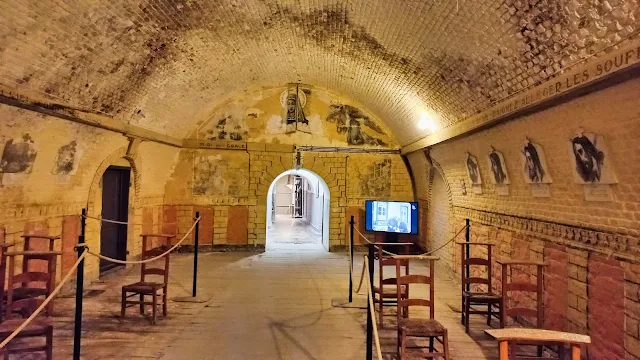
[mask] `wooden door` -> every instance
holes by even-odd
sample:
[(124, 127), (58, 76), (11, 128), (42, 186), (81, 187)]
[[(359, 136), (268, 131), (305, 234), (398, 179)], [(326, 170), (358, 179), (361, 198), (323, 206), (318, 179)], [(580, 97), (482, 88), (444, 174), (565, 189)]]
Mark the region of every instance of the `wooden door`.
[[(102, 180), (102, 218), (124, 222), (128, 221), (129, 202), (130, 168), (111, 166), (105, 172)], [(102, 222), (101, 233), (101, 243), (100, 250), (102, 255), (121, 260), (126, 260), (127, 248), (127, 225)], [(119, 265), (100, 259), (100, 271), (102, 272)]]

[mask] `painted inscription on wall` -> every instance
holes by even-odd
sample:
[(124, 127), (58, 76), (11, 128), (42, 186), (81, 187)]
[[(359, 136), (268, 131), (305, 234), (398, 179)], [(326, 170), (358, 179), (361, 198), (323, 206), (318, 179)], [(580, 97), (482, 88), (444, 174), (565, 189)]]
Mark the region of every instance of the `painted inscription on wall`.
[(488, 124), (503, 117), (517, 112), (528, 107), (539, 104), (556, 96), (570, 92), (578, 87), (602, 78), (629, 67), (636, 66), (640, 63), (640, 47), (636, 45), (627, 47), (598, 57), (573, 71), (568, 71), (563, 75), (558, 76), (553, 80), (532, 88), (520, 94), (507, 99), (501, 102), (477, 115), (464, 120), (444, 130), (428, 136), (401, 149), (403, 154), (415, 151), (421, 148), (441, 142), (471, 130)]

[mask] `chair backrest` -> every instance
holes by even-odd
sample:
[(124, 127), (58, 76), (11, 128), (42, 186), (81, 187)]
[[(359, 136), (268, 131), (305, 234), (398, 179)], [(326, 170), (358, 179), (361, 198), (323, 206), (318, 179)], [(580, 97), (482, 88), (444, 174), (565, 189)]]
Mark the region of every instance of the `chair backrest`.
[[(495, 244), (491, 243), (471, 242), (458, 242), (461, 248), (461, 273), (462, 293), (466, 290), (468, 284), (472, 291), (473, 285), (487, 285), (487, 293), (492, 292), (492, 249)], [(471, 276), (467, 277), (466, 269), (471, 266), (486, 267), (486, 277)], [(480, 248), (481, 247), (486, 247), (487, 253), (487, 258), (475, 257), (471, 257), (471, 251), (472, 247)], [(468, 245), (469, 252), (466, 251)]]
[[(169, 239), (173, 237), (173, 236), (158, 234), (142, 234), (142, 254), (141, 256), (143, 260), (159, 256), (169, 249)], [(168, 284), (170, 256), (169, 253), (162, 258), (150, 263), (143, 263), (141, 267), (141, 282), (148, 281), (147, 276), (162, 276), (164, 285)], [(164, 239), (166, 244), (160, 244), (156, 247), (152, 248), (153, 245), (152, 238)], [(164, 264), (159, 268), (159, 263)]]
[(392, 277), (384, 278), (384, 267), (395, 267), (399, 266), (404, 269), (404, 274), (407, 275), (409, 274), (409, 259), (395, 259), (392, 257), (384, 254), (382, 246), (376, 246), (378, 253), (379, 277), (379, 284), (381, 288), (385, 285), (393, 285), (397, 284), (397, 277)]
[[(543, 267), (547, 265), (543, 262), (531, 261), (507, 260), (497, 261), (502, 267), (502, 293), (503, 303), (505, 308), (503, 312), (503, 323), (506, 323), (506, 317), (516, 317), (520, 316), (527, 317), (536, 317), (536, 327), (541, 329), (544, 325), (543, 296)], [(536, 266), (536, 283), (520, 281), (509, 281), (510, 270), (512, 266)], [(508, 301), (510, 293), (515, 291), (522, 292), (529, 292), (535, 294), (536, 308), (534, 309), (521, 306), (515, 307), (509, 307)]]
[[(398, 291), (397, 299), (397, 303), (398, 313), (397, 311), (398, 320), (404, 316), (408, 316), (408, 307), (415, 306), (429, 307), (430, 317), (432, 320), (435, 316), (434, 299), (435, 294), (434, 283), (434, 269), (435, 259), (428, 259), (429, 265), (429, 275), (419, 275), (417, 274), (401, 275), (401, 267), (398, 262), (396, 269), (396, 273), (397, 283), (399, 287), (403, 286), (407, 287), (406, 297), (403, 297), (400, 291)], [(410, 298), (408, 289), (411, 284), (420, 284), (429, 286), (429, 299), (415, 297)], [(415, 294), (414, 290), (411, 294)]]

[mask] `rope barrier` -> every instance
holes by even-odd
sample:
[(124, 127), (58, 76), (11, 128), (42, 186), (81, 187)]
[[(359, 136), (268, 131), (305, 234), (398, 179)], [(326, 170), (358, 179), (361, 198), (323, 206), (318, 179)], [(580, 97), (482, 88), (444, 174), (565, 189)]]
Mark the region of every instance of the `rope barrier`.
[[(377, 323), (375, 313), (375, 308), (372, 293), (372, 285), (369, 276), (366, 276), (367, 280), (368, 294), (369, 307), (371, 314), (373, 333), (376, 346), (376, 351), (378, 359), (381, 360), (383, 359), (381, 349), (379, 336), (377, 327)], [(369, 274), (368, 260), (368, 256), (365, 254), (364, 259), (363, 275), (366, 268), (367, 272)]]
[[(101, 217), (87, 215), (83, 215), (84, 218), (87, 219), (97, 220), (108, 223), (124, 225), (128, 225), (132, 226), (143, 225), (141, 224), (135, 224), (137, 223), (118, 221), (109, 219), (105, 219)], [(172, 225), (179, 224), (179, 222), (164, 222), (160, 225)]]
[(94, 256), (104, 260), (119, 264), (127, 265), (128, 264), (142, 264), (151, 262), (159, 259), (165, 256), (171, 252), (181, 244), (190, 234), (194, 229), (196, 225), (200, 220), (200, 218), (197, 218), (188, 232), (184, 235), (182, 239), (165, 252), (159, 255), (152, 258), (136, 261), (126, 261), (112, 258), (93, 252), (85, 245), (86, 252)]
[(26, 328), (29, 324), (47, 305), (57, 294), (61, 289), (64, 284), (70, 279), (72, 274), (77, 268), (86, 255), (84, 252), (76, 261), (70, 270), (61, 281), (57, 287), (53, 291), (33, 313), (15, 330), (0, 344), (0, 349), (4, 348), (7, 344), (17, 336), (20, 332)]
[[(452, 242), (466, 229), (466, 224), (462, 229), (455, 234), (451, 239), (439, 247), (435, 249), (428, 252), (426, 252), (422, 254), (415, 255), (416, 257), (421, 256), (427, 256), (443, 248), (447, 245)], [(367, 243), (376, 245), (372, 242), (356, 228), (354, 226), (354, 229)], [(397, 256), (400, 254), (396, 254), (386, 250), (382, 249), (382, 252), (388, 255), (393, 256)]]
[[(415, 257), (426, 256), (430, 255), (435, 252), (443, 248), (450, 243), (456, 239), (462, 232), (462, 231), (466, 229), (466, 224), (460, 231), (454, 235), (451, 239), (441, 246), (428, 252), (421, 254), (415, 256)], [(361, 273), (358, 287), (355, 293), (361, 295), (360, 292), (363, 283), (363, 279), (365, 274), (365, 265), (368, 266), (365, 260)], [(375, 244), (371, 242), (362, 234), (354, 227), (355, 230), (370, 244)], [(393, 256), (399, 256), (399, 255), (384, 250), (382, 251)], [(351, 264), (351, 273), (353, 273), (353, 264)], [(364, 257), (367, 258), (366, 254)], [(351, 259), (351, 257), (348, 258)]]

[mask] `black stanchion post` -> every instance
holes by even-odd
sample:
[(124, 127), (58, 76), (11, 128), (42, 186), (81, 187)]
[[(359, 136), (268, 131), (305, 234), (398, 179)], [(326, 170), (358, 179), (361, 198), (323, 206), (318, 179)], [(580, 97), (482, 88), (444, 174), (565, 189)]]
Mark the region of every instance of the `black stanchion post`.
[(196, 221), (198, 221), (195, 226), (195, 231), (194, 250), (193, 273), (193, 280), (192, 297), (196, 297), (197, 293), (197, 273), (198, 263), (199, 241), (199, 221), (200, 213), (196, 210)]
[[(372, 311), (369, 299), (367, 299), (367, 333), (366, 356), (366, 360), (373, 360), (373, 319), (371, 315), (371, 311)], [(369, 274), (366, 276), (369, 276), (369, 284), (371, 284), (371, 288), (369, 290), (371, 296), (373, 296), (373, 277), (374, 255), (374, 245), (369, 243), (368, 248), (368, 260)]]
[[(470, 220), (466, 219), (465, 240), (468, 243), (470, 242)], [(469, 259), (470, 257), (470, 245), (468, 244), (466, 246), (466, 257), (464, 258)], [(466, 278), (470, 278), (470, 266), (468, 263), (466, 266)], [(470, 283), (466, 284), (466, 291), (470, 291)]]
[(349, 303), (353, 302), (352, 301), (353, 286), (352, 275), (353, 262), (354, 240), (354, 226), (355, 222), (354, 220), (354, 216), (351, 216), (350, 221), (350, 245), (349, 243), (350, 249), (350, 259), (349, 280)]
[[(82, 259), (79, 264), (77, 269), (76, 286), (75, 322), (74, 329), (73, 360), (80, 360), (81, 340), (82, 314), (84, 282), (84, 259)], [(81, 225), (81, 232), (78, 240), (78, 244), (75, 248), (79, 258), (82, 256), (85, 250), (85, 243), (86, 213), (86, 209), (82, 208)]]

